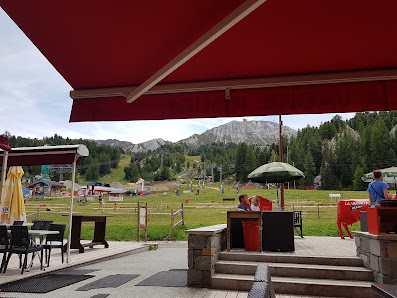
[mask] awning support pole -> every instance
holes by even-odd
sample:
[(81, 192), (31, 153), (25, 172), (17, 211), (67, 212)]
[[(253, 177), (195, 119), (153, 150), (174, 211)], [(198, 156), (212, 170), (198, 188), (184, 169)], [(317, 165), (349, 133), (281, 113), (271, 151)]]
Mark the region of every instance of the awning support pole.
[(0, 204), (2, 201), (2, 194), (4, 183), (5, 185), (6, 172), (8, 157), (8, 151), (4, 151), (3, 155), (3, 159), (2, 170), (1, 177), (0, 194)]
[[(281, 115), (279, 115), (279, 148), (280, 162), (283, 162), (283, 152), (282, 135), (282, 122)], [(284, 211), (284, 182), (282, 182), (281, 185), (280, 189), (281, 191), (280, 197), (281, 205), (281, 210)]]
[(72, 184), (71, 195), (70, 204), (69, 221), (68, 232), (67, 251), (67, 257), (66, 261), (68, 265), (70, 262), (70, 250), (71, 242), (72, 224), (73, 204), (75, 182), (76, 162), (78, 158), (76, 154), (75, 157), (74, 161), (72, 165)]

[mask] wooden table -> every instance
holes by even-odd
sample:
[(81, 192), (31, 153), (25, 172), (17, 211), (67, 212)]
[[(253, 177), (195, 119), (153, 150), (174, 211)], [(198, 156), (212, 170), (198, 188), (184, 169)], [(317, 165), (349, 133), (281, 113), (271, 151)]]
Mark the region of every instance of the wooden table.
[(372, 284), (371, 287), (377, 294), (383, 297), (389, 298), (393, 298), (397, 297), (397, 285), (383, 284)]
[[(84, 247), (89, 247), (91, 248), (96, 245), (104, 245), (107, 249), (109, 246), (105, 239), (106, 223), (106, 218), (110, 216), (102, 215), (73, 215), (72, 218), (71, 242), (70, 249), (79, 249), (79, 253), (84, 253)], [(93, 220), (95, 223), (94, 238), (92, 242), (84, 244), (81, 243), (81, 228), (82, 222), (88, 222)], [(68, 250), (67, 249), (67, 242), (64, 246), (64, 251)]]
[(235, 220), (240, 220), (240, 226), (241, 224), (241, 220), (257, 220), (259, 224), (259, 251), (262, 251), (262, 212), (258, 211), (228, 211), (227, 214), (227, 248), (228, 252), (231, 249), (233, 237), (243, 239), (243, 237), (242, 228), (238, 231), (232, 231), (232, 221)]

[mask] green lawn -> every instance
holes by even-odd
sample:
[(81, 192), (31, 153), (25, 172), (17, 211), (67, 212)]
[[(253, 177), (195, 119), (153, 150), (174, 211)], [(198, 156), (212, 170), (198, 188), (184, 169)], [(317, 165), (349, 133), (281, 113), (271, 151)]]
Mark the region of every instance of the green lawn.
[[(181, 193), (187, 187), (183, 185), (180, 196), (176, 197), (174, 191), (166, 193), (160, 192), (158, 196), (132, 197), (125, 197), (123, 202), (117, 203), (118, 208), (114, 211), (114, 204), (105, 199), (105, 207), (99, 210), (97, 198), (94, 202), (89, 202), (85, 205), (74, 203), (74, 214), (111, 215), (108, 219), (106, 238), (110, 240), (136, 240), (137, 232), (137, 222), (136, 207), (138, 200), (142, 203), (147, 202), (149, 207), (148, 226), (148, 240), (163, 240), (171, 231), (171, 221), (170, 212), (178, 210), (183, 202), (185, 206), (184, 218), (186, 225), (178, 227), (175, 233), (175, 239), (182, 240), (188, 239), (183, 230), (204, 226), (226, 223), (226, 212), (235, 209), (238, 199), (235, 189), (225, 189), (224, 196), (219, 190), (219, 185), (214, 185), (199, 195)], [(340, 193), (343, 198), (356, 199), (368, 198), (365, 191), (359, 192), (347, 191), (343, 192), (319, 191), (285, 190), (286, 210), (303, 210), (303, 233), (307, 236), (339, 236), (336, 224), (337, 212), (335, 200), (330, 201), (328, 194), (333, 193)], [(40, 219), (52, 220), (57, 223), (67, 223), (68, 217), (64, 215), (69, 213), (69, 198), (50, 198), (42, 200), (28, 200), (26, 207), (29, 221), (33, 220), (38, 209), (40, 211)], [(257, 194), (272, 200), (276, 200), (276, 190), (247, 190), (246, 192), (249, 196)], [(82, 237), (88, 239), (93, 237), (93, 224), (87, 222), (83, 227)], [(235, 198), (236, 202), (223, 202), (221, 198)], [(358, 230), (360, 225), (356, 222), (351, 230)], [(187, 198), (189, 202), (186, 207), (185, 203)], [(318, 207), (320, 211), (318, 218)], [(179, 221), (180, 216), (175, 220)]]

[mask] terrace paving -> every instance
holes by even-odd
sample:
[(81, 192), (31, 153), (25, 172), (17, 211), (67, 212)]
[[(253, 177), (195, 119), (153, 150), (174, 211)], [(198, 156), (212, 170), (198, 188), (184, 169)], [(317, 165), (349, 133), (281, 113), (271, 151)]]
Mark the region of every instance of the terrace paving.
[[(187, 269), (187, 242), (159, 242), (157, 250), (149, 250), (148, 244), (157, 244), (158, 243), (129, 242), (109, 242), (109, 249), (98, 246), (90, 249), (86, 249), (86, 253), (79, 254), (77, 250), (72, 250), (70, 265), (62, 264), (59, 250), (53, 250), (50, 267), (44, 271), (40, 271), (38, 259), (36, 260), (32, 269), (21, 276), (16, 255), (12, 257), (7, 273), (0, 275), (0, 285), (8, 282), (51, 272), (66, 273), (64, 269), (94, 269), (98, 270), (88, 274), (95, 276), (93, 278), (44, 294), (38, 294), (10, 293), (0, 292), (0, 297), (57, 297), (64, 298), (92, 297), (99, 294), (111, 294), (107, 297), (229, 297), (247, 297), (248, 293), (235, 291), (203, 289), (180, 287), (137, 286), (138, 283), (158, 272), (173, 269)], [(313, 256), (341, 256), (355, 257), (355, 244), (353, 239), (347, 239), (343, 240), (335, 237), (306, 237), (302, 239), (296, 236), (295, 241), (296, 252), (286, 254)], [(115, 274), (140, 274), (138, 277), (116, 288), (103, 288), (86, 291), (75, 291), (80, 287), (94, 281)], [(277, 297), (299, 297), (287, 295), (277, 295)]]

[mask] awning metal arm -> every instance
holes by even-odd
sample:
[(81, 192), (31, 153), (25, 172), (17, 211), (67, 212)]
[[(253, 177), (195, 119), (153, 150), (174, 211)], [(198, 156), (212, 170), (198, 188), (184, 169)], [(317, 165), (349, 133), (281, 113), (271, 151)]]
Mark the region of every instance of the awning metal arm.
[(168, 63), (135, 89), (128, 94), (127, 99), (128, 104), (132, 102), (149, 90), (159, 82), (170, 74), (203, 49), (229, 29), (266, 1), (267, 0), (247, 0), (226, 17), (207, 32)]

